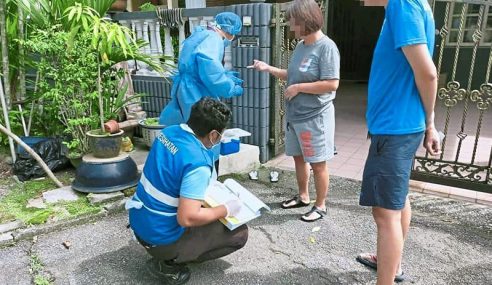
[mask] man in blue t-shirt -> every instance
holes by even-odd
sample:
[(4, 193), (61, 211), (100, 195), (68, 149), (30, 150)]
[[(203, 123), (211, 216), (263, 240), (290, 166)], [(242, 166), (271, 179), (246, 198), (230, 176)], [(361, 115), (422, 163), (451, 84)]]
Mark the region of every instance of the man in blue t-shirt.
[(232, 231), (226, 228), (218, 219), (238, 214), (242, 204), (236, 199), (214, 208), (202, 208), (206, 190), (213, 175), (213, 153), (211, 148), (220, 142), (221, 134), (229, 120), (231, 112), (222, 102), (208, 98), (203, 98), (192, 106), (188, 123), (165, 128), (156, 138), (145, 163), (142, 175), (134, 195), (126, 204), (129, 214), (130, 225), (137, 239), (153, 258), (148, 263), (148, 268), (152, 274), (159, 277), (168, 284), (183, 284), (189, 279), (190, 273), (185, 264), (192, 262), (200, 262), (225, 256), (243, 247), (248, 239), (248, 227), (244, 225)]
[(437, 73), (432, 58), (435, 40), (435, 25), (432, 11), (427, 0), (362, 0), (365, 6), (382, 6), (386, 8), (385, 18), (374, 54), (369, 80), (368, 101), (366, 118), (371, 139), (371, 144), (364, 171), (359, 205), (372, 207), (373, 216), (377, 226), (377, 254), (364, 253), (356, 257), (358, 261), (377, 270), (377, 284), (393, 284), (394, 280), (401, 281), (405, 278), (401, 268), (401, 258), (404, 242), (410, 225), (411, 211), (409, 200), (407, 196), (412, 163), (418, 147), (424, 137), (424, 146), (431, 155), (440, 154), (440, 144), (434, 122), (434, 108), (437, 90)]

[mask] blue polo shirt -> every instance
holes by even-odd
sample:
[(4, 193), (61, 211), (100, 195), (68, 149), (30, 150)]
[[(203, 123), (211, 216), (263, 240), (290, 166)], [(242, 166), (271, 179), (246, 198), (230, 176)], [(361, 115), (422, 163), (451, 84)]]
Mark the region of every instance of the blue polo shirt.
[(375, 135), (396, 135), (417, 133), (425, 130), (425, 113), (415, 81), (412, 69), (403, 52), (402, 47), (419, 44), (426, 44), (432, 57), (435, 41), (435, 25), (432, 11), (427, 0), (389, 0), (386, 10), (384, 22), (374, 54), (370, 74), (368, 93), (368, 103), (366, 116), (369, 132)]

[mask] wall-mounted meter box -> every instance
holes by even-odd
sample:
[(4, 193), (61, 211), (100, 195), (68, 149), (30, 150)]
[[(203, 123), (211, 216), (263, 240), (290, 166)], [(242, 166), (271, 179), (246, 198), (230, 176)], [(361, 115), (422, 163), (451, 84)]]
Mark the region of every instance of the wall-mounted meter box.
[(242, 36), (238, 38), (238, 47), (258, 47), (259, 45), (259, 37), (243, 36)]
[(248, 27), (252, 25), (252, 20), (251, 16), (243, 16), (242, 18), (242, 22), (243, 26)]

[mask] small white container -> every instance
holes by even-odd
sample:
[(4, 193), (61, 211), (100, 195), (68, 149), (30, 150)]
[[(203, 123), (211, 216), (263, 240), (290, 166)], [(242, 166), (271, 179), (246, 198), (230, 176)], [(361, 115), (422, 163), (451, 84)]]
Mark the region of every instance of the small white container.
[(143, 139), (146, 145), (150, 148), (153, 144), (154, 140), (165, 126), (163, 125), (146, 125), (145, 123), (145, 119), (139, 120), (139, 124), (142, 130), (142, 133)]

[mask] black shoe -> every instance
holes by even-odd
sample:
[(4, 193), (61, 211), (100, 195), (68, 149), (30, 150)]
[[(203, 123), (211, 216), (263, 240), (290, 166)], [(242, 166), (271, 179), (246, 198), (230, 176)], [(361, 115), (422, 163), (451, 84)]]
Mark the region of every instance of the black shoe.
[(165, 261), (153, 259), (147, 261), (147, 268), (152, 276), (162, 279), (165, 283), (164, 284), (174, 285), (185, 284), (190, 278), (191, 274), (189, 268), (184, 265), (180, 265), (175, 263), (171, 261)]

